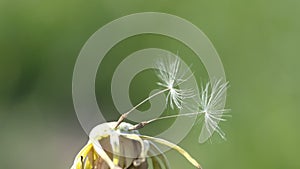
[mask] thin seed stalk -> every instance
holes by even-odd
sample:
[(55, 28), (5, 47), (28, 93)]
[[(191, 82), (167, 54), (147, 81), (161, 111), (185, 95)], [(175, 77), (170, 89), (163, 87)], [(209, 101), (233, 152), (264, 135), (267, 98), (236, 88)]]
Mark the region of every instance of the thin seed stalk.
[(170, 88), (166, 88), (166, 89), (160, 91), (148, 97), (135, 106), (125, 113), (121, 115), (117, 122), (116, 126), (115, 127), (116, 130), (117, 128), (121, 123), (124, 119), (126, 119), (129, 114), (137, 108), (143, 104), (147, 101), (154, 97), (167, 91), (171, 89)]
[(142, 128), (148, 124), (153, 122), (156, 121), (166, 119), (179, 117), (186, 116), (190, 116), (197, 115), (202, 113), (204, 112), (194, 112), (192, 113), (181, 114), (173, 115), (165, 116), (156, 118), (146, 121), (141, 122), (137, 124), (130, 128), (128, 129), (131, 130), (137, 130)]

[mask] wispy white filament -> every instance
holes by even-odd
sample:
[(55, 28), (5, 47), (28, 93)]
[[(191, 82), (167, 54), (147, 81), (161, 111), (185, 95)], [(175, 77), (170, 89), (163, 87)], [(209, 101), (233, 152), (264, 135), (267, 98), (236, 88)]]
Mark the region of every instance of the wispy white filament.
[(221, 137), (221, 138), (225, 139), (225, 134), (218, 125), (219, 121), (225, 121), (223, 113), (227, 111), (228, 110), (223, 108), (223, 97), (225, 97), (228, 86), (228, 82), (223, 83), (222, 80), (215, 80), (211, 83), (207, 83), (205, 87), (202, 87), (202, 89), (200, 93), (200, 100), (199, 104), (200, 108), (199, 114), (203, 114), (204, 116), (204, 124), (199, 138), (199, 142), (202, 143), (206, 141), (213, 133), (215, 130)]
[(170, 106), (173, 110), (175, 106), (178, 108), (182, 108), (182, 103), (185, 98), (188, 98), (193, 97), (193, 90), (179, 89), (178, 86), (179, 85), (185, 81), (189, 79), (183, 77), (187, 74), (184, 73), (179, 75), (180, 64), (180, 60), (177, 58), (172, 58), (168, 57), (166, 58), (158, 61), (156, 67), (158, 71), (157, 70), (157, 75), (160, 80), (157, 84), (169, 90), (166, 99), (166, 103), (170, 103)]
[(170, 115), (156, 118), (146, 121), (142, 123), (147, 124), (154, 122), (155, 121), (166, 119), (187, 116), (194, 116), (203, 115), (204, 119), (204, 124), (202, 128), (202, 130), (200, 134), (199, 141), (201, 143), (205, 142), (215, 131), (221, 136), (221, 138), (225, 139), (225, 134), (218, 125), (220, 120), (221, 121), (225, 121), (227, 120), (223, 118), (229, 115), (224, 115), (224, 112), (226, 112), (229, 110), (223, 108), (223, 100), (225, 96), (227, 88), (228, 88), (228, 82), (223, 83), (221, 80), (216, 80), (212, 82), (214, 83), (207, 83), (205, 87), (202, 87), (202, 89), (200, 93), (200, 100), (198, 103), (198, 107), (199, 105), (198, 111), (195, 111), (190, 113)]
[(157, 84), (163, 87), (164, 89), (146, 98), (138, 104), (125, 113), (118, 119), (117, 124), (115, 127), (115, 130), (126, 117), (138, 107), (143, 104), (147, 101), (156, 96), (165, 92), (167, 92), (166, 103), (170, 103), (170, 106), (173, 110), (175, 106), (181, 109), (184, 99), (193, 97), (193, 90), (189, 89), (179, 89), (178, 86), (182, 83), (188, 80), (189, 77), (185, 78), (186, 72), (181, 74), (179, 74), (180, 66), (180, 61), (177, 57), (175, 58), (168, 57), (166, 58), (158, 61), (156, 67), (158, 71), (157, 70), (157, 75), (160, 80)]

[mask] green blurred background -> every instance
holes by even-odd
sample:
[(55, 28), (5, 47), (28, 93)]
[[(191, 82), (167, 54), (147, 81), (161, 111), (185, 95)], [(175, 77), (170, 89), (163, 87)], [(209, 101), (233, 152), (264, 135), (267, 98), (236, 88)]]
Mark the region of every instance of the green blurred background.
[[(292, 0), (254, 0), (250, 1), (238, 0), (212, 1), (196, 0), (184, 1), (166, 0), (154, 1), (136, 0), (66, 0), (62, 1), (14, 0), (0, 0), (0, 164), (1, 168), (41, 168), (45, 169), (70, 167), (76, 154), (87, 140), (87, 136), (83, 131), (76, 117), (73, 106), (71, 89), (73, 68), (80, 49), (91, 35), (102, 26), (111, 21), (125, 15), (140, 12), (150, 11), (170, 13), (188, 20), (204, 31), (214, 44), (223, 62), (230, 87), (228, 94), (227, 107), (231, 108), (232, 118), (221, 126), (227, 134), (227, 141), (219, 141), (214, 137), (212, 141), (201, 145), (197, 143), (201, 125), (197, 125), (180, 144), (188, 151), (207, 169), (266, 169), (299, 168), (300, 140), (299, 128), (300, 110), (299, 46), (300, 42), (300, 1)], [(116, 119), (117, 115), (109, 94), (110, 76), (117, 64), (125, 57), (134, 51), (149, 47), (157, 47), (180, 53), (189, 62), (193, 62), (192, 53), (182, 44), (174, 40), (154, 35), (141, 35), (124, 40), (111, 50), (101, 68), (108, 73), (97, 75), (96, 91), (97, 97), (104, 102), (99, 103), (102, 111), (115, 113), (109, 118)], [(136, 103), (154, 87), (149, 79), (149, 86), (138, 87), (145, 81), (144, 76), (138, 76), (130, 91), (132, 102)], [(193, 168), (186, 160), (172, 150), (168, 155), (173, 168)], [(155, 133), (150, 125), (144, 132), (150, 135)], [(150, 78), (153, 74), (145, 72)], [(166, 126), (160, 122), (158, 126)], [(204, 68), (198, 68), (200, 72)], [(113, 55), (116, 59), (111, 59)]]

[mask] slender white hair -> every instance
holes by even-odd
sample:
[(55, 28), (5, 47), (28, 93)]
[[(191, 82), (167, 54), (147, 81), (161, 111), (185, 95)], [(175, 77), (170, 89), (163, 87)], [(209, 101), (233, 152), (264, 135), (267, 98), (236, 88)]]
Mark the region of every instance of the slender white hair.
[(182, 103), (184, 99), (193, 97), (193, 90), (189, 89), (179, 89), (178, 86), (179, 85), (184, 82), (188, 80), (189, 77), (186, 77), (186, 71), (181, 74), (179, 73), (180, 67), (180, 59), (176, 57), (175, 59), (170, 57), (166, 57), (166, 58), (159, 60), (156, 65), (157, 73), (157, 75), (160, 80), (161, 81), (156, 84), (169, 90), (166, 99), (166, 103), (170, 103), (170, 106), (173, 110), (175, 106), (181, 109), (182, 107)]
[(221, 121), (227, 121), (224, 118), (225, 115), (223, 113), (228, 111), (228, 109), (224, 109), (223, 101), (223, 97), (225, 97), (228, 86), (228, 82), (222, 82), (222, 80), (213, 80), (212, 83), (207, 83), (205, 87), (202, 87), (202, 89), (200, 93), (200, 98), (199, 105), (200, 109), (198, 113), (204, 115), (204, 124), (199, 138), (199, 142), (202, 143), (206, 141), (213, 133), (215, 131), (220, 135), (222, 139), (225, 139), (225, 134), (222, 130), (218, 125), (220, 120)]

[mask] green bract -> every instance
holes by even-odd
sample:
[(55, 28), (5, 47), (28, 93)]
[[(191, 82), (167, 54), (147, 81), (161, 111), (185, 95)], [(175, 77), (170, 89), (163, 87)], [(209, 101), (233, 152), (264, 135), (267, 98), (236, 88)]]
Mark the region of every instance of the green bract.
[(107, 122), (109, 123), (104, 123), (97, 126), (90, 132), (90, 138), (88, 142), (81, 150), (76, 157), (72, 166), (71, 169), (119, 169), (123, 168), (130, 169), (145, 169), (149, 168), (158, 169), (169, 169), (170, 167), (169, 163), (166, 157), (154, 143), (162, 144), (168, 146), (182, 154), (185, 157), (194, 165), (198, 168), (202, 168), (200, 166), (188, 153), (178, 146), (165, 140), (148, 136), (140, 135), (137, 130), (129, 130), (133, 125), (123, 122), (115, 129), (117, 122)]

